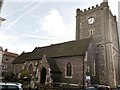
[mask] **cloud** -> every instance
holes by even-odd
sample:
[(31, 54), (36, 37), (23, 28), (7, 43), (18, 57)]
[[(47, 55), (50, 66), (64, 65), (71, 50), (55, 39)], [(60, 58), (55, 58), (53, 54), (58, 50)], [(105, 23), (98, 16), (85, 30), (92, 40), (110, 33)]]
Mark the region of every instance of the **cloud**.
[[(12, 25), (13, 26), (23, 17), (31, 12), (38, 7), (39, 7), (42, 2), (39, 2), (39, 3), (35, 5), (35, 6), (23, 13), (14, 20), (7, 28), (9, 30), (11, 27), (12, 29)], [(31, 5), (31, 4), (30, 3), (30, 5)], [(29, 5), (28, 4), (28, 6), (29, 6)], [(27, 6), (26, 5), (26, 7), (27, 7)]]
[(60, 11), (58, 11), (54, 9), (50, 10), (48, 15), (46, 15), (40, 22), (42, 31), (43, 29), (47, 34), (52, 36), (53, 35), (54, 36), (61, 37), (66, 35), (68, 31), (68, 26), (64, 24), (66, 23), (63, 22), (63, 19), (59, 12)]
[[(19, 12), (22, 11), (30, 6), (32, 6), (32, 3), (33, 5), (36, 0), (33, 0), (28, 3), (24, 5), (20, 8), (15, 10), (11, 13), (9, 13), (5, 16), (8, 17), (6, 16), (10, 16), (14, 15), (14, 14)], [(3, 3), (3, 5), (4, 5), (4, 4)]]
[[(23, 33), (17, 32), (7, 31), (3, 30), (5, 31), (0, 31), (0, 46), (2, 46), (4, 48), (8, 48), (10, 52), (18, 53), (19, 54), (24, 51), (26, 52), (30, 52), (31, 51), (37, 46), (39, 47), (40, 46), (45, 46), (58, 42), (56, 41), (60, 41), (59, 38), (51, 37), (42, 35), (38, 34), (40, 35), (29, 33)], [(38, 33), (40, 33), (39, 31)]]
[(26, 38), (32, 38), (30, 37), (38, 38), (32, 35), (29, 35), (29, 34), (25, 36), (25, 33), (24, 35), (21, 33), (3, 32), (4, 33), (0, 32), (0, 46), (2, 46), (4, 48), (8, 48), (8, 51), (11, 52), (18, 53), (19, 54), (24, 51), (28, 51), (26, 52), (31, 51), (36, 47), (36, 45), (31, 43), (30, 41), (26, 41)]
[(17, 41), (18, 39), (16, 36), (7, 34), (1, 33), (0, 34), (0, 42), (7, 42), (12, 40), (13, 41)]
[[(14, 53), (21, 54), (24, 50), (26, 52), (30, 52), (37, 46), (35, 45), (31, 45), (23, 43), (19, 44), (21, 43), (17, 43), (12, 42), (10, 42), (14, 44), (6, 43), (3, 44), (2, 42), (0, 45), (4, 48), (3, 49), (7, 48), (8, 50), (8, 52), (12, 52)], [(18, 42), (19, 42), (19, 41), (18, 40)]]
[(119, 0), (115, 1), (112, 0), (108, 2), (108, 3), (110, 7), (111, 12), (112, 10), (113, 15), (119, 16), (118, 15), (118, 1)]

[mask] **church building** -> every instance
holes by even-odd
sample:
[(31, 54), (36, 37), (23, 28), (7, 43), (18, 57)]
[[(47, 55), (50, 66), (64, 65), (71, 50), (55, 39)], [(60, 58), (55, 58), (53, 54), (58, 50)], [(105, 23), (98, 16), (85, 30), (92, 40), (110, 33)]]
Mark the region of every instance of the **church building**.
[(47, 84), (64, 86), (65, 85), (77, 86), (81, 87), (86, 86), (89, 84), (93, 85), (94, 84), (103, 84), (111, 86), (109, 87), (114, 87), (118, 85), (119, 83), (119, 64), (120, 62), (118, 61), (119, 57), (119, 38), (116, 17), (115, 15), (114, 17), (109, 8), (108, 3), (107, 1), (103, 1), (100, 5), (93, 6), (83, 10), (79, 9), (76, 10), (76, 40), (61, 43), (43, 47), (37, 47), (31, 52), (26, 53), (24, 52), (17, 58), (15, 59), (13, 63), (14, 67), (14, 72), (18, 73), (22, 70), (27, 70), (30, 72), (31, 76), (39, 78), (36, 80), (41, 84)]

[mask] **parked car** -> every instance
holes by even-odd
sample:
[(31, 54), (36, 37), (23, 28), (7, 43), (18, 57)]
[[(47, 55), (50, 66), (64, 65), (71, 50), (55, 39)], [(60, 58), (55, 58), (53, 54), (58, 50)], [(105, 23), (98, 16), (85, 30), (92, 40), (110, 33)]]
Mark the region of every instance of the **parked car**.
[(91, 87), (86, 87), (85, 90), (97, 90), (97, 88), (93, 86), (89, 86)]
[(0, 90), (23, 90), (22, 85), (21, 83), (10, 83), (4, 82), (0, 82)]
[(119, 85), (115, 88), (113, 89), (115, 90), (120, 90), (120, 85)]
[(85, 90), (110, 90), (110, 86), (104, 85), (94, 85), (89, 87), (88, 88), (87, 86)]
[(110, 86), (104, 85), (95, 85), (93, 86), (99, 90), (110, 90)]

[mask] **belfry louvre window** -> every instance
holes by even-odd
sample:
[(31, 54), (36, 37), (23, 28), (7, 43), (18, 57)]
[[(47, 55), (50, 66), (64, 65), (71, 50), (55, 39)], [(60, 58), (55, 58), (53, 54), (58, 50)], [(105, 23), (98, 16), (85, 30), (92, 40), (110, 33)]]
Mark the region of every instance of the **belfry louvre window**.
[(93, 30), (91, 30), (90, 33), (90, 35), (93, 35)]
[(94, 34), (95, 29), (91, 29), (90, 31), (89, 29), (89, 35), (91, 36), (95, 35)]
[(69, 61), (66, 66), (66, 76), (71, 76), (72, 68), (71, 63)]

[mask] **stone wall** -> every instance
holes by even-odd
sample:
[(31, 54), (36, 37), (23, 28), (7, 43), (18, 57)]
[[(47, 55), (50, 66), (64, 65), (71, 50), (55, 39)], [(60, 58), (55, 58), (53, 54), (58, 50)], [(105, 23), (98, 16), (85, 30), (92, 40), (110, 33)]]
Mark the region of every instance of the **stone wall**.
[[(106, 84), (111, 86), (112, 87), (116, 86), (116, 77), (118, 77), (118, 73), (117, 75), (118, 69), (118, 63), (117, 65), (119, 55), (118, 53), (119, 41), (118, 36), (118, 32), (116, 18), (117, 17), (113, 16), (109, 8), (108, 3), (109, 2), (104, 2), (99, 5), (101, 6), (97, 5), (96, 7), (92, 6), (92, 8), (88, 8), (88, 10), (84, 9), (84, 11), (82, 11), (79, 9), (77, 9), (76, 24), (76, 40), (92, 37), (95, 45), (96, 45), (97, 56), (96, 57), (97, 60), (96, 61), (97, 66), (96, 69), (98, 69), (97, 75), (99, 76), (99, 83), (102, 84)], [(94, 22), (92, 23), (93, 24), (89, 23), (89, 18), (94, 18)]]

